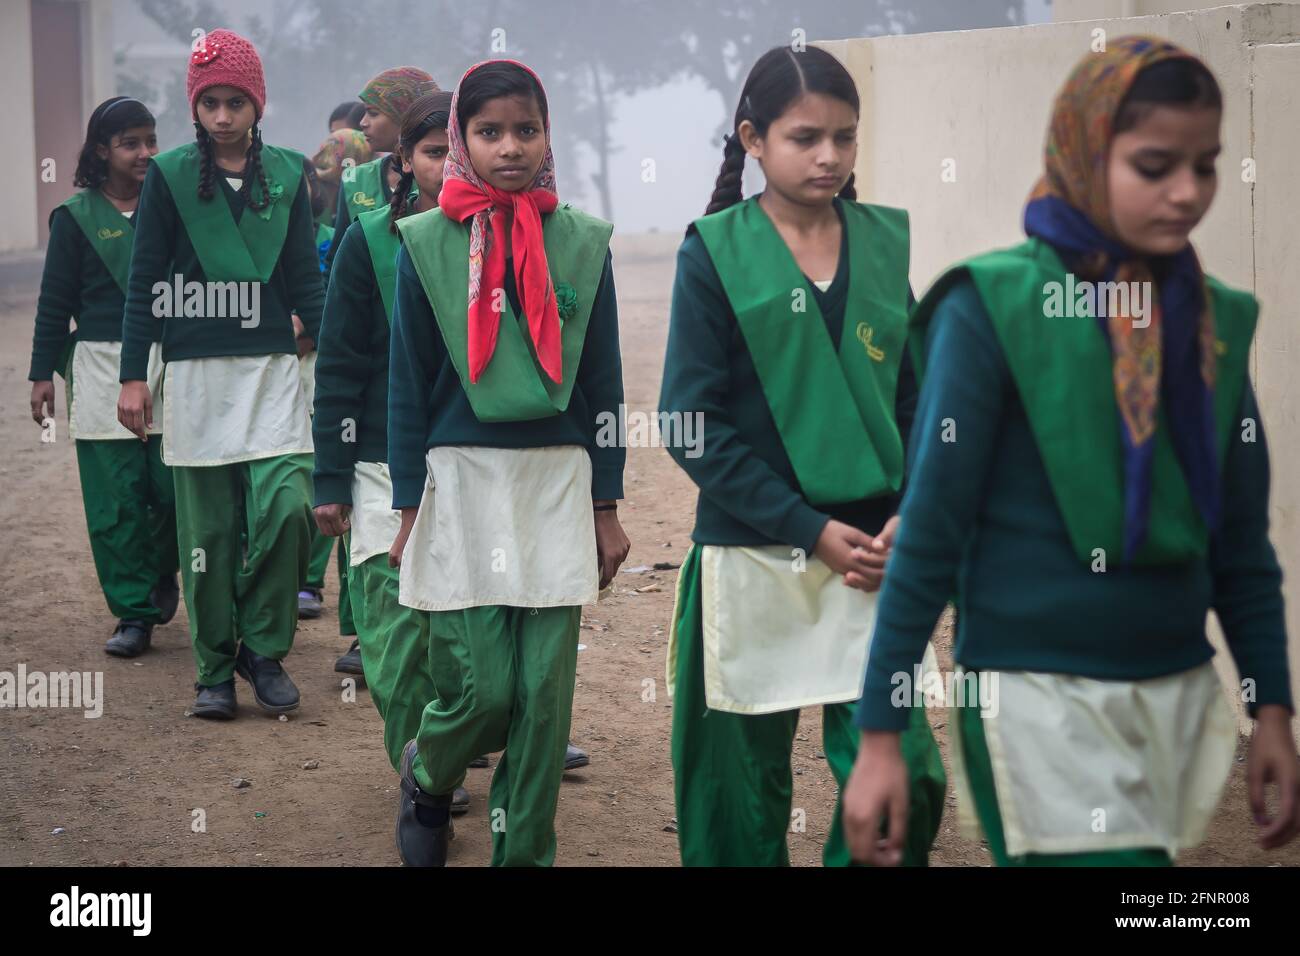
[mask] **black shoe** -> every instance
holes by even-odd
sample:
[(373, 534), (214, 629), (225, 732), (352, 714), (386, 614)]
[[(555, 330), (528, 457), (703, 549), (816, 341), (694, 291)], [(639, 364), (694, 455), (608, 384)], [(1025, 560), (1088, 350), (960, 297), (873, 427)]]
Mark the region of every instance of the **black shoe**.
[(116, 629), (105, 645), (105, 652), (111, 655), (126, 658), (138, 657), (149, 649), (153, 624), (136, 619), (120, 619)]
[(235, 672), (251, 684), (256, 702), (264, 711), (277, 714), (291, 712), (299, 707), (300, 698), (298, 690), (284, 670), (280, 662), (254, 653), (241, 641), (236, 657)]
[(150, 602), (162, 613), (158, 624), (166, 624), (172, 620), (178, 608), (180, 599), (180, 589), (175, 573), (160, 575), (149, 596)]
[(463, 787), (457, 787), (453, 793), (450, 808), (451, 814), (459, 816), (467, 813), (470, 807), (470, 797), (467, 790)]
[(564, 766), (565, 771), (575, 770), (590, 765), (590, 759), (586, 752), (569, 742), (566, 750)]
[(214, 686), (194, 685), (198, 695), (190, 710), (193, 715), (202, 718), (228, 720), (234, 719), (236, 715), (236, 702), (235, 685), (233, 678)]
[(468, 768), (473, 769), (478, 769), (487, 768), (489, 765), (489, 760), (488, 755), (482, 755), (475, 758), (468, 763)]
[(359, 641), (354, 639), (347, 652), (336, 660), (334, 667), (335, 672), (364, 676)]
[(315, 619), (321, 617), (323, 610), (323, 592), (320, 588), (303, 587), (298, 593), (298, 618), (303, 619)]
[(453, 826), (450, 814), (453, 795), (433, 796), (422, 791), (414, 779), (412, 766), (416, 753), (416, 741), (411, 739), (404, 749), (400, 766), (400, 801), (395, 833), (396, 847), (404, 865), (414, 867), (443, 867), (446, 863), (448, 843), (453, 836)]

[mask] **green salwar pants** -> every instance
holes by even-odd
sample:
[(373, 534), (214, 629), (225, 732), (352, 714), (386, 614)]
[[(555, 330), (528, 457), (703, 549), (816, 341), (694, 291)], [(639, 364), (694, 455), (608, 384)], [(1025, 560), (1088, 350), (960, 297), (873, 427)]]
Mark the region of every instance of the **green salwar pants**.
[[(677, 646), (671, 748), (680, 853), (685, 866), (789, 866), (787, 831), (791, 825), (793, 789), (791, 755), (799, 718), (799, 710), (749, 715), (712, 710), (707, 706), (704, 681), (699, 548), (693, 548), (681, 570), (675, 624)], [(914, 708), (911, 727), (902, 734), (902, 748), (911, 781), (911, 797), (903, 865), (924, 866), (940, 822), (946, 783), (942, 760), (922, 708)], [(841, 795), (856, 761), (859, 732), (853, 721), (854, 702), (823, 706), (823, 750)], [(851, 861), (843, 834), (841, 797), (837, 797), (832, 826), (822, 852), (825, 866), (848, 866)]]
[(348, 546), (346, 536), (336, 538), (321, 533), (313, 520), (311, 526), (311, 545), (308, 569), (305, 587), (323, 589), (330, 555), (334, 542), (338, 541), (337, 564), (339, 587), (337, 603), (340, 636), (353, 636), (358, 634), (350, 594)]
[(149, 598), (160, 576), (173, 575), (178, 570), (174, 487), (171, 469), (161, 461), (162, 436), (150, 436), (147, 442), (135, 440), (75, 440), (75, 446), (90, 546), (100, 585), (111, 613), (119, 619), (138, 619), (155, 624), (161, 614)]
[(388, 566), (388, 554), (379, 554), (348, 570), (351, 583), (350, 592), (367, 687), (384, 724), (384, 745), (394, 770), (398, 770), (405, 744), (417, 736), (425, 707), (437, 696), (430, 671), (428, 612), (403, 606), (399, 602), (399, 571)]
[(542, 608), (485, 606), (462, 610), (429, 613), (429, 657), (431, 677), (437, 694), (424, 708), (417, 739), (418, 754), (412, 770), (421, 788), (434, 795), (448, 795), (464, 781), (467, 764), (481, 754), (503, 751), (493, 775), (489, 797), (489, 822), (493, 838), (492, 866), (551, 866), (556, 852), (555, 818), (571, 719), (581, 607)]
[(232, 678), (238, 642), (242, 640), (254, 653), (280, 661), (290, 651), (297, 623), (297, 591), (305, 575), (310, 545), (310, 455), (278, 456), (225, 465), (173, 468), (176, 490), (177, 525), (184, 593), (199, 684), (211, 686)]
[(969, 786), (978, 819), (987, 841), (995, 865), (999, 867), (1155, 867), (1172, 865), (1172, 860), (1162, 848), (1142, 848), (1076, 853), (1046, 854), (1032, 853), (1014, 857), (1008, 856), (989, 753), (979, 706), (958, 706), (957, 732), (961, 735), (962, 754)]

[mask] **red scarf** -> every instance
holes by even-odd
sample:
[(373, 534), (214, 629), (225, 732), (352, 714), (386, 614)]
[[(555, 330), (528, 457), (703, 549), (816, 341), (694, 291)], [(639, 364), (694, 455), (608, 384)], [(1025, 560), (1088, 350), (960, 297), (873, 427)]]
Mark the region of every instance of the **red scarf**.
[[(563, 380), (560, 322), (545, 250), (541, 216), (558, 208), (553, 159), (549, 144), (541, 167), (528, 188), (505, 193), (483, 181), (472, 167), (459, 129), (457, 93), (452, 102), (448, 127), (449, 147), (439, 205), (443, 214), (461, 223), (471, 220), (469, 257), (468, 354), (470, 381), (476, 383), (494, 354), (502, 312), (506, 307), (504, 284), (506, 263), (504, 215), (507, 209), (512, 213), (511, 242), (516, 288), (540, 366), (555, 383)], [(483, 64), (478, 64), (464, 74), (468, 75)]]

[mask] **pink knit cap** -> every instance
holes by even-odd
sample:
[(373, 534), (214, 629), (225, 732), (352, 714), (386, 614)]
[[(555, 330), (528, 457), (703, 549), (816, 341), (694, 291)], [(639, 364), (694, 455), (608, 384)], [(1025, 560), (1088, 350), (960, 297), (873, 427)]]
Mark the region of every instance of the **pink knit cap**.
[(201, 37), (190, 58), (186, 82), (187, 95), (191, 103), (193, 116), (197, 120), (197, 100), (204, 90), (215, 86), (228, 85), (243, 91), (253, 101), (258, 119), (264, 113), (266, 94), (262, 63), (256, 49), (250, 41), (229, 30), (216, 29)]

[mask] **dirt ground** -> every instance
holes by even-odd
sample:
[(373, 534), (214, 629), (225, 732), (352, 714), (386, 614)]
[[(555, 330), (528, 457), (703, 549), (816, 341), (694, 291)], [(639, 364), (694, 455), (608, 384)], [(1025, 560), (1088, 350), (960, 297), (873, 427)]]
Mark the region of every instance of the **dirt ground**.
[[(36, 281), (0, 283), (0, 488), (0, 522), (6, 542), (0, 553), (0, 671), (103, 671), (104, 716), (88, 720), (77, 710), (0, 710), (0, 865), (396, 865), (392, 826), (399, 788), (382, 749), (381, 723), (364, 689), (349, 702), (331, 665), (347, 645), (337, 634), (333, 572), (327, 588), (328, 615), (301, 626), (287, 667), (302, 691), (302, 708), (285, 722), (260, 714), (245, 683), (238, 681), (240, 719), (220, 724), (186, 717), (194, 678), (184, 606), (170, 624), (155, 631), (154, 650), (136, 662), (110, 658), (101, 649), (113, 625), (98, 589), (85, 529), (72, 441), (66, 440), (65, 392), (59, 387), (59, 441), (43, 445), (28, 413), (28, 370)], [(664, 658), (677, 572), (618, 576), (613, 597), (585, 611), (572, 730), (573, 739), (591, 753), (591, 767), (565, 776), (557, 823), (561, 865), (677, 865), (669, 742), (671, 704), (664, 685)], [(627, 402), (632, 409), (651, 410), (657, 402), (676, 240), (663, 236), (620, 239), (615, 246)], [(662, 449), (630, 448), (621, 518), (633, 544), (626, 568), (683, 560), (693, 519), (694, 489)], [(806, 711), (794, 749), (795, 807), (806, 810), (807, 829), (788, 838), (795, 865), (818, 865), (836, 789), (820, 748), (820, 714)], [(1182, 856), (1182, 863), (1209, 865), (1300, 865), (1300, 845), (1267, 855), (1259, 848), (1244, 796), (1244, 741), (1235, 771), (1205, 845)], [(490, 770), (470, 770), (471, 811), (457, 822), (451, 865), (483, 865), (490, 856), (487, 801)], [(959, 837), (950, 785), (947, 813), (931, 860), (935, 866), (988, 866), (985, 847)], [(946, 714), (930, 714), (947, 759)], [(950, 642), (942, 632), (936, 640), (943, 666), (949, 666)], [(195, 833), (196, 810), (202, 810), (207, 830)], [(252, 784), (236, 790), (235, 777)]]

